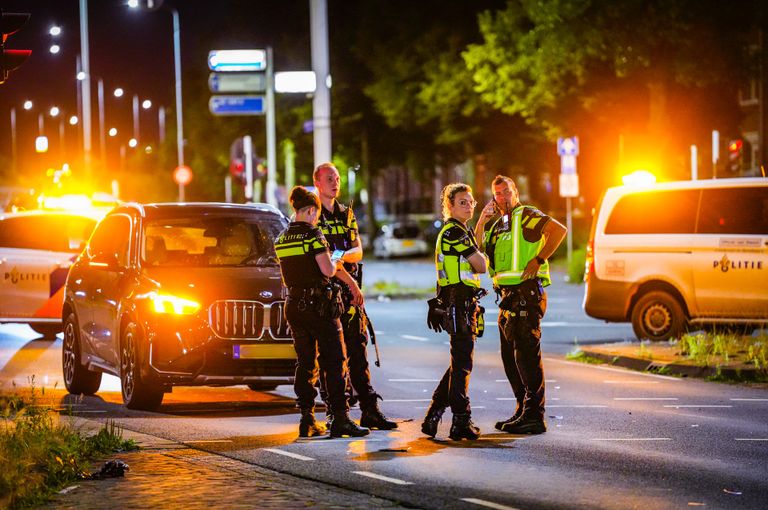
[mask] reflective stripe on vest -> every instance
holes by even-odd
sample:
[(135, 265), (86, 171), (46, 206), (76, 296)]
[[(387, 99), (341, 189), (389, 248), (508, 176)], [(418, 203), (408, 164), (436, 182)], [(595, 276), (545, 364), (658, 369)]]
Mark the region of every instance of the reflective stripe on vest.
[(476, 288), (480, 288), (480, 279), (478, 274), (474, 272), (471, 265), (467, 259), (460, 255), (445, 255), (442, 250), (443, 248), (443, 234), (451, 227), (456, 226), (460, 228), (469, 235), (466, 229), (458, 223), (452, 222), (446, 222), (437, 237), (436, 246), (435, 262), (436, 266), (438, 285), (442, 287), (455, 284), (460, 283)]
[[(544, 235), (536, 242), (526, 241), (523, 235), (522, 218), (524, 206), (520, 206), (511, 213), (511, 227), (509, 231), (496, 234), (495, 230), (504, 217), (500, 218), (488, 231), (488, 241), (493, 243), (494, 247), (493, 254), (493, 267), (490, 272), (495, 286), (516, 285), (523, 282), (522, 275), (526, 266), (533, 258), (537, 256), (544, 242)], [(551, 281), (548, 260), (538, 268), (537, 276), (544, 287), (550, 285)]]

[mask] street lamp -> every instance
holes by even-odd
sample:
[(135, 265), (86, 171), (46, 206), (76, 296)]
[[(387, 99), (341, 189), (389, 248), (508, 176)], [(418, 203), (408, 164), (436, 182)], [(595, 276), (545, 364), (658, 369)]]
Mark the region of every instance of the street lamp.
[[(180, 46), (180, 23), (178, 10), (173, 7), (162, 4), (162, 0), (155, 0), (154, 2), (148, 3), (148, 7), (154, 10), (162, 6), (171, 12), (173, 24), (174, 64), (175, 72), (175, 84), (176, 106), (177, 128), (177, 147), (178, 167), (184, 166), (183, 132), (182, 86), (181, 71)], [(139, 8), (140, 4), (139, 0), (129, 0), (127, 5), (131, 8)], [(179, 201), (184, 201), (184, 185), (179, 183)]]

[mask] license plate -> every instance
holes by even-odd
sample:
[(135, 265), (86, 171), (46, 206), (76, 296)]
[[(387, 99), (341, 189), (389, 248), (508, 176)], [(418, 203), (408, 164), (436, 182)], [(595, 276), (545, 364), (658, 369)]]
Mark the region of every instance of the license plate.
[(233, 345), (233, 359), (296, 359), (296, 353), (293, 344), (259, 344), (237, 345)]
[(403, 247), (410, 247), (414, 246), (414, 241), (412, 240), (403, 240), (402, 243)]

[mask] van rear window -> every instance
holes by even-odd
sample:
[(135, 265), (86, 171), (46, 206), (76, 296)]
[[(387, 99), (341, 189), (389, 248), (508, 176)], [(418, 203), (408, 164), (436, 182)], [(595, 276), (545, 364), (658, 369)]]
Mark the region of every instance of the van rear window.
[(764, 235), (768, 234), (768, 187), (757, 187), (753, 188), (732, 188), (710, 189), (703, 190), (701, 215), (699, 219), (698, 232), (706, 234), (743, 234)]
[(605, 234), (679, 234), (694, 233), (696, 215), (700, 190), (674, 190), (669, 191), (641, 192), (624, 196), (617, 203), (606, 225)]

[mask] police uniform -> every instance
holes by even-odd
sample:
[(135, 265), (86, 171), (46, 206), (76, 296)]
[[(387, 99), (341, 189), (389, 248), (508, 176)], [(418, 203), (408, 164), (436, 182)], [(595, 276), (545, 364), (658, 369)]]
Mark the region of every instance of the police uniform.
[(318, 356), (324, 375), (323, 383), (328, 392), (330, 405), (335, 416), (346, 416), (348, 409), (345, 393), (345, 369), (344, 362), (346, 355), (341, 336), (340, 320), (323, 311), (322, 306), (326, 302), (331, 280), (322, 273), (314, 256), (328, 251), (328, 243), (320, 230), (304, 222), (293, 222), (275, 239), (275, 248), (280, 263), (283, 282), (289, 293), (286, 303), (285, 315), (292, 332), (297, 358), (294, 389), (297, 396), (297, 402), (302, 411), (313, 410), (316, 396), (315, 384), (319, 376), (317, 362)]
[[(367, 352), (367, 318), (362, 307), (351, 305), (352, 295), (344, 284), (342, 296), (344, 311), (341, 321), (351, 384), (359, 399), (362, 413), (361, 425), (374, 428), (392, 429), (397, 427), (397, 423), (387, 420), (378, 408), (377, 401), (379, 396), (372, 387)], [(335, 201), (331, 211), (321, 206), (321, 215), (318, 225), (328, 242), (331, 250), (351, 250), (359, 236), (358, 227), (355, 215), (351, 209)], [(358, 263), (344, 263), (344, 269), (360, 283)]]
[[(480, 287), (480, 280), (467, 259), (479, 251), (474, 235), (458, 220), (449, 218), (437, 236), (435, 259), (437, 275), (438, 299), (442, 301), (448, 311), (448, 325), (445, 329), (449, 333), (451, 358), (450, 365), (432, 395), (432, 401), (422, 428), (423, 433), (434, 437), (439, 420), (445, 408), (450, 406), (454, 420), (450, 436), (453, 439), (469, 438), (474, 440), (480, 432), (470, 420), (471, 409), (468, 394), (468, 386), (473, 364), (473, 354), (478, 317), (476, 300)], [(468, 435), (463, 434), (470, 426), (473, 430), (472, 434)]]
[(529, 262), (537, 256), (544, 243), (543, 228), (551, 218), (534, 207), (518, 204), (512, 211), (499, 217), (485, 233), (486, 253), (489, 259), (489, 273), (501, 298), (498, 322), (499, 328), (501, 354), (505, 372), (517, 401), (517, 408), (513, 417), (506, 421), (497, 423), (497, 429), (506, 430), (502, 426), (524, 416), (528, 420), (538, 420), (543, 424), (545, 400), (545, 388), (540, 346), (541, 334), (541, 321), (546, 310), (546, 294), (543, 289), (551, 283), (548, 261), (543, 260), (534, 279), (522, 280), (522, 273)]

